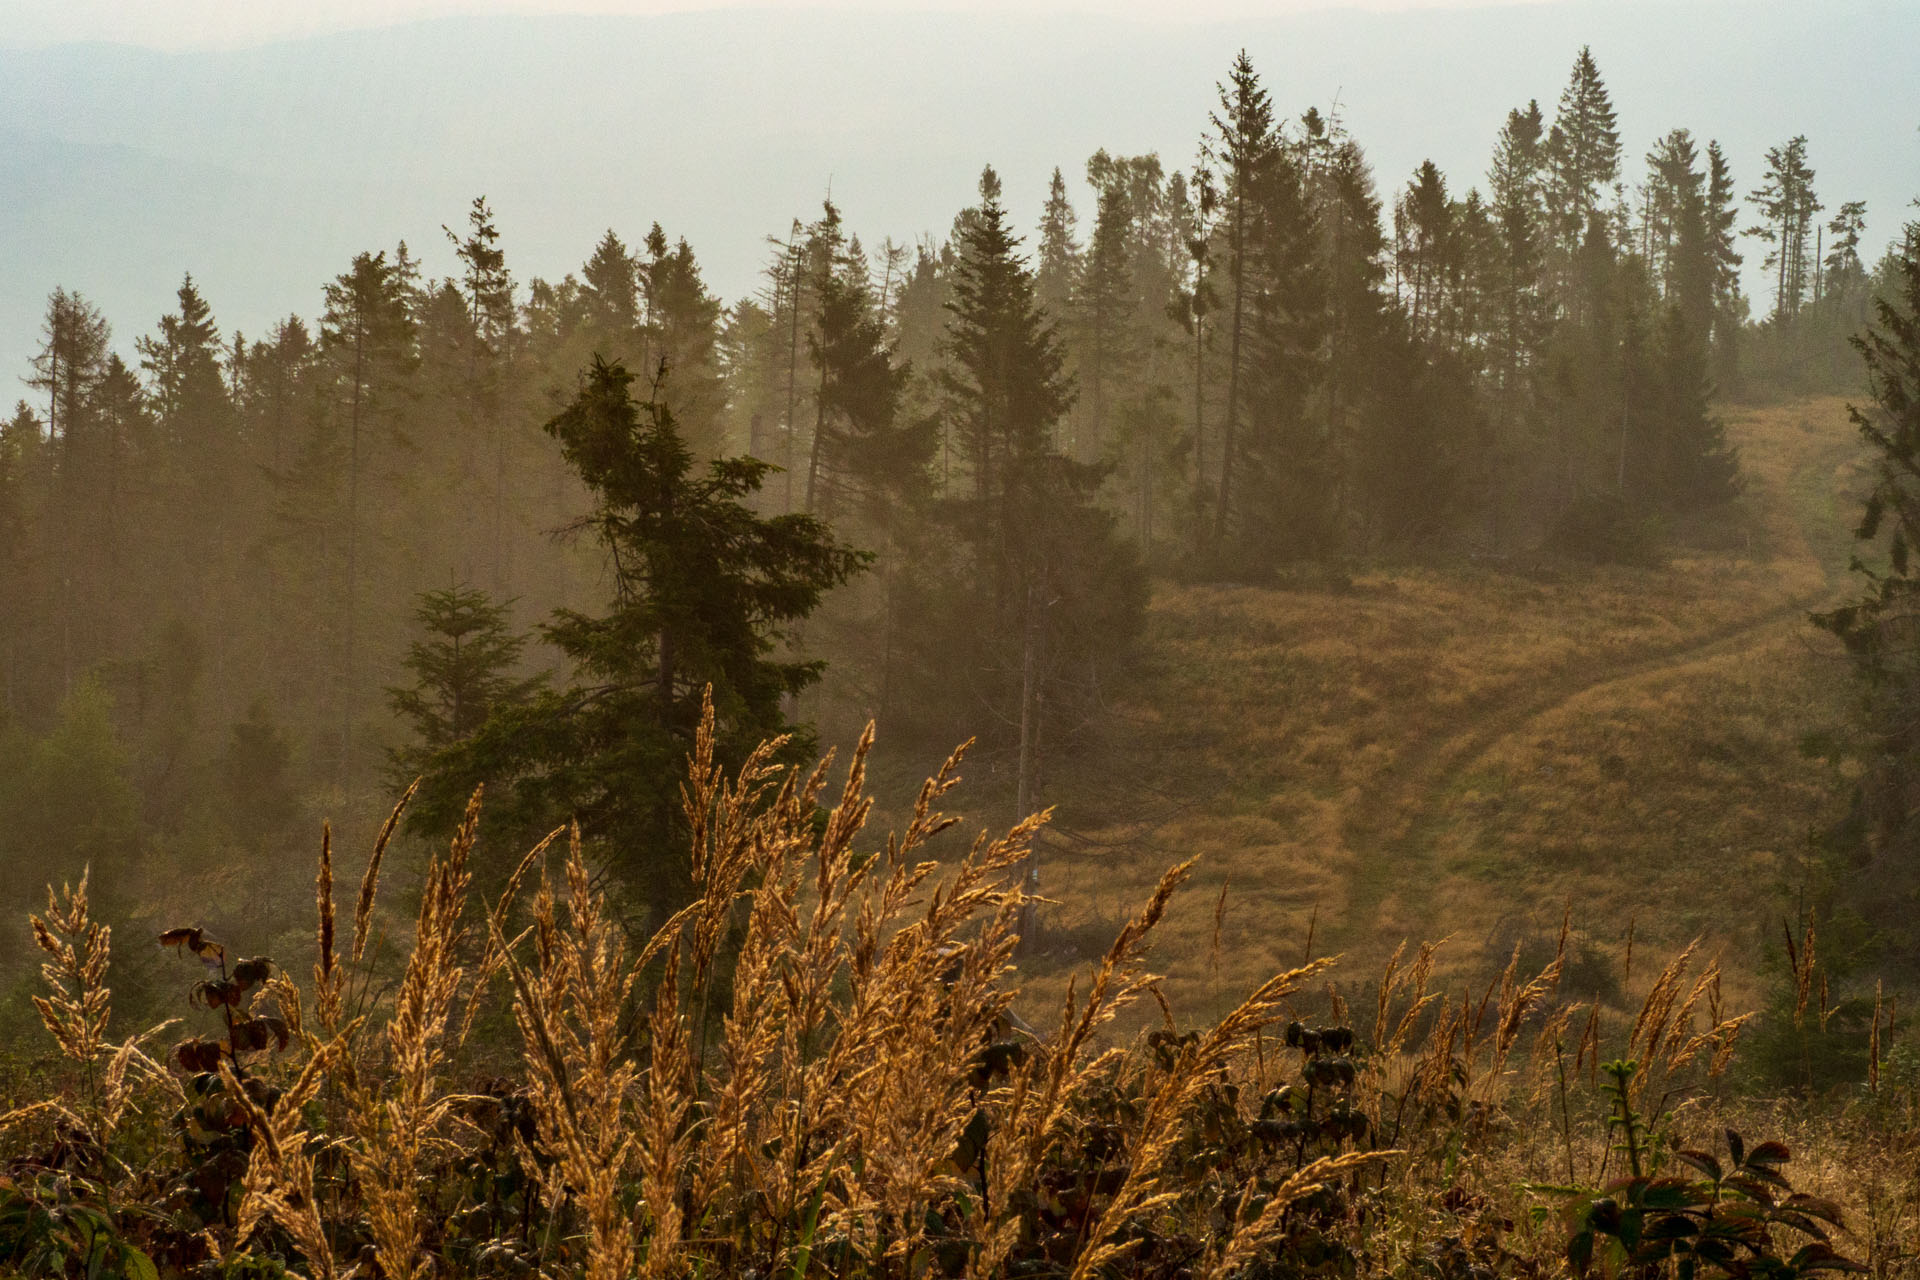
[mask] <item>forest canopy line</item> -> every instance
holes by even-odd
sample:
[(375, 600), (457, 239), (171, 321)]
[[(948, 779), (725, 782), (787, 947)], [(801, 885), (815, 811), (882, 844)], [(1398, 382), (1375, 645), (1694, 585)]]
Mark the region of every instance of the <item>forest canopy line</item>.
[[(1007, 753), (1023, 810), (1046, 797), (1046, 761), (1092, 724), (1141, 627), (1150, 574), (1251, 583), (1383, 557), (1654, 556), (1659, 525), (1727, 500), (1741, 482), (1712, 401), (1743, 390), (1825, 387), (1854, 376), (1845, 347), (1873, 292), (1856, 201), (1825, 222), (1808, 140), (1783, 141), (1743, 178), (1717, 144), (1674, 128), (1640, 164), (1625, 156), (1601, 68), (1582, 49), (1556, 102), (1512, 109), (1479, 181), (1423, 164), (1408, 178), (1377, 178), (1335, 111), (1285, 112), (1244, 53), (1228, 69), (1190, 167), (1099, 150), (1085, 163), (1096, 206), (1076, 211), (1058, 171), (1029, 233), (989, 167), (946, 239), (866, 245), (832, 202), (768, 239), (762, 290), (729, 304), (706, 288), (691, 244), (655, 226), (635, 245), (609, 230), (575, 275), (518, 281), (485, 198), (447, 230), (461, 272), (429, 280), (406, 245), (360, 253), (323, 289), (321, 313), (254, 336), (226, 332), (189, 274), (172, 311), (125, 353), (85, 297), (55, 289), (23, 398), (0, 430), (0, 804), (23, 815), (61, 813), (56, 796), (93, 794), (91, 826), (66, 857), (125, 867), (152, 834), (210, 850), (274, 840), (292, 820), (296, 793), (365, 789), (422, 766), (447, 784), (416, 812), (455, 823), (466, 782), (494, 772), (519, 780), (530, 824), (612, 794), (589, 776), (615, 739), (655, 766), (683, 755), (704, 685), (715, 684), (730, 765), (764, 734), (791, 729), (821, 659), (844, 668), (864, 712), (932, 742), (976, 734)], [(661, 567), (714, 540), (716, 561), (670, 591)], [(1745, 252), (1765, 255), (1774, 296), (1746, 299), (1737, 272)], [(28, 820), (0, 833), (0, 856), (51, 844)], [(595, 433), (633, 446), (630, 458), (595, 453)]]

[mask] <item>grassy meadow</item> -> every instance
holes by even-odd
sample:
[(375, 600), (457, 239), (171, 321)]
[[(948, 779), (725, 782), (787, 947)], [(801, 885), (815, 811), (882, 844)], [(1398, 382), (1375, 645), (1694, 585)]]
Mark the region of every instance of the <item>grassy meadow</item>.
[(1804, 621), (1844, 579), (1857, 438), (1840, 399), (1727, 411), (1747, 476), (1744, 494), (1710, 521), (1672, 531), (1669, 563), (1653, 569), (1536, 561), (1362, 571), (1342, 590), (1162, 585), (1154, 597), (1146, 667), (1117, 710), (1109, 740), (1060, 783), (1073, 836), (1050, 845), (1042, 891), (1062, 902), (1051, 919), (1066, 944), (1119, 917), (1173, 858), (1198, 857), (1195, 886), (1162, 927), (1167, 989), (1186, 1002), (1216, 1004), (1275, 966), (1331, 951), (1370, 971), (1401, 941), (1449, 938), (1440, 967), (1456, 974), (1497, 972), (1517, 942), (1546, 946), (1567, 903), (1584, 944), (1623, 971), (1629, 932), (1664, 956), (1695, 938), (1726, 955), (1729, 990), (1754, 997), (1756, 939), (1777, 937), (1779, 904), (1792, 898), (1807, 832), (1833, 818), (1843, 793), (1828, 765), (1801, 752), (1803, 738), (1841, 722), (1851, 690), (1835, 644)]
[[(350, 897), (323, 842), (317, 865), (312, 958), (242, 957), (200, 927), (167, 931), (179, 961), (182, 1018), (120, 1039), (113, 1025), (112, 926), (94, 918), (86, 881), (50, 894), (33, 925), (48, 1053), (0, 1099), (0, 1260), (9, 1275), (221, 1278), (706, 1276), (1176, 1278), (1420, 1276), (1452, 1280), (1601, 1275), (1914, 1275), (1920, 1199), (1909, 1160), (1920, 1125), (1920, 1076), (1881, 1041), (1892, 1011), (1873, 1007), (1868, 1089), (1840, 1108), (1766, 1103), (1727, 1088), (1748, 1020), (1727, 1005), (1718, 965), (1692, 949), (1644, 967), (1618, 1010), (1570, 990), (1575, 958), (1564, 927), (1535, 971), (1515, 957), (1481, 990), (1446, 982), (1431, 947), (1394, 949), (1363, 1001), (1342, 999), (1331, 959), (1270, 972), (1211, 1016), (1176, 1011), (1155, 971), (1192, 862), (1166, 870), (1046, 1016), (1026, 1022), (1016, 954), (1022, 897), (1005, 889), (1038, 827), (1032, 820), (937, 860), (952, 763), (924, 785), (900, 829), (874, 849), (862, 745), (845, 769), (797, 777), (757, 757), (735, 778), (712, 766), (710, 718), (687, 787), (696, 900), (639, 946), (631, 943), (583, 857), (576, 827), (531, 849), (496, 901), (475, 894), (468, 862), (485, 809), (477, 794), (452, 845), (430, 859), (397, 972), (370, 949), (389, 823)], [(1810, 932), (1795, 954), (1793, 1026), (1812, 1033), (1819, 978)]]

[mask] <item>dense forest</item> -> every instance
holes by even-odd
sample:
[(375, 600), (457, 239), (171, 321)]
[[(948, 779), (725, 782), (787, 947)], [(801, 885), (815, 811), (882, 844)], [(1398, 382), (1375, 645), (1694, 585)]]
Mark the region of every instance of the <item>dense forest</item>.
[[(734, 752), (797, 719), (798, 698), (830, 662), (843, 715), (930, 743), (975, 736), (1008, 756), (1022, 805), (1047, 799), (1044, 760), (1071, 747), (1126, 660), (1152, 575), (1246, 583), (1329, 575), (1380, 557), (1648, 556), (1661, 527), (1726, 500), (1741, 484), (1714, 397), (1848, 383), (1871, 289), (1858, 202), (1825, 219), (1805, 138), (1741, 159), (1677, 127), (1637, 167), (1625, 156), (1601, 70), (1583, 50), (1551, 114), (1534, 101), (1508, 114), (1482, 182), (1452, 180), (1427, 163), (1404, 181), (1379, 181), (1334, 111), (1284, 116), (1244, 54), (1231, 67), (1190, 168), (1100, 150), (1085, 162), (1097, 207), (1076, 212), (1058, 171), (1027, 234), (991, 168), (943, 241), (864, 243), (832, 203), (769, 238), (763, 289), (728, 305), (705, 288), (692, 245), (654, 225), (632, 245), (610, 230), (566, 279), (517, 281), (485, 198), (448, 229), (462, 273), (428, 280), (406, 244), (360, 254), (322, 288), (320, 310), (256, 336), (225, 332), (189, 274), (155, 329), (124, 346), (86, 298), (54, 290), (28, 389), (0, 433), (0, 734), (10, 863), (62, 846), (61, 864), (133, 867), (143, 851), (202, 861), (281, 842), (300, 820), (438, 763), (437, 821), (451, 823), (462, 787), (484, 775), (521, 779), (533, 825), (605, 798), (606, 781), (552, 766), (651, 725), (653, 765), (683, 757), (703, 687), (713, 683)], [(644, 415), (657, 435), (643, 475), (595, 474), (581, 431), (607, 412)], [(716, 519), (746, 536), (663, 593), (656, 558), (716, 536)], [(1754, 306), (1739, 290), (1743, 254), (1763, 254), (1773, 295)], [(87, 795), (85, 837), (55, 837)], [(675, 495), (699, 493), (706, 515), (674, 510)]]

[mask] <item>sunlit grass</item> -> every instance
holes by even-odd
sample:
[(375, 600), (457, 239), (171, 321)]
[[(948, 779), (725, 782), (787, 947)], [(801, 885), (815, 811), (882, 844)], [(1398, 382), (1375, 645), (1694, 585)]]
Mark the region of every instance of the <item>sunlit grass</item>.
[[(1837, 398), (1729, 414), (1729, 432), (1742, 451), (1747, 491), (1728, 508), (1675, 530), (1669, 564), (1657, 569), (1550, 564), (1375, 569), (1341, 592), (1163, 584), (1154, 598), (1144, 672), (1120, 709), (1112, 744), (1058, 785), (1069, 795), (1100, 771), (1163, 776), (1153, 801), (1137, 801), (1080, 851), (1061, 849), (1044, 883), (1060, 920), (1109, 917), (1149, 886), (1168, 856), (1200, 857), (1199, 889), (1169, 915), (1159, 944), (1170, 996), (1193, 1003), (1305, 955), (1311, 926), (1316, 954), (1335, 948), (1369, 968), (1402, 938), (1452, 934), (1448, 965), (1497, 968), (1514, 937), (1550, 933), (1566, 901), (1595, 942), (1618, 957), (1637, 909), (1644, 938), (1672, 946), (1702, 934), (1711, 946), (1752, 938), (1791, 879), (1808, 830), (1831, 819), (1839, 790), (1826, 765), (1799, 752), (1800, 739), (1844, 714), (1845, 676), (1805, 617), (1843, 578), (1855, 437)], [(1728, 981), (1744, 993), (1753, 977), (1733, 963)]]

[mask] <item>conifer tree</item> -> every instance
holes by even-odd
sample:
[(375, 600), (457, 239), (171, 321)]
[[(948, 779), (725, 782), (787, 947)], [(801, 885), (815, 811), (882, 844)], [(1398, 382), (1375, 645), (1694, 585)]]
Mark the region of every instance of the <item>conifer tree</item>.
[(84, 411), (85, 402), (102, 370), (109, 339), (108, 324), (97, 308), (78, 295), (57, 287), (49, 297), (42, 329), (42, 347), (32, 360), (32, 372), (26, 384), (47, 394), (46, 432), (50, 440), (61, 441)]
[(462, 795), (481, 780), (497, 783), (492, 810), (510, 827), (545, 830), (573, 816), (634, 893), (662, 917), (684, 901), (691, 885), (679, 800), (680, 781), (700, 718), (703, 693), (710, 688), (719, 723), (718, 762), (731, 772), (760, 741), (790, 733), (789, 760), (809, 756), (813, 739), (786, 719), (782, 703), (817, 680), (822, 666), (781, 649), (789, 628), (815, 610), (824, 592), (848, 579), (865, 562), (808, 515), (760, 517), (746, 504), (772, 468), (750, 457), (719, 458), (701, 469), (661, 398), (636, 401), (627, 369), (595, 359), (571, 403), (546, 426), (594, 498), (594, 509), (577, 524), (608, 557), (615, 592), (604, 615), (557, 609), (541, 634), (575, 666), (571, 682), (518, 705), (496, 703), (478, 731), (434, 754), (426, 768), (437, 795)]
[(1318, 169), (1313, 213), (1322, 238), (1322, 259), (1327, 298), (1325, 392), (1329, 490), (1334, 530), (1343, 530), (1353, 519), (1354, 461), (1363, 414), (1377, 373), (1377, 354), (1385, 333), (1386, 238), (1381, 223), (1381, 205), (1366, 158), (1355, 140), (1341, 136)]
[(32, 539), (39, 529), (33, 501), (45, 450), (45, 427), (25, 401), (18, 401), (11, 417), (0, 421), (0, 596), (14, 604), (0, 613), (0, 729), (24, 716), (34, 689), (28, 666), (38, 595)]
[[(1491, 211), (1498, 242), (1494, 307), (1490, 316), (1488, 365), (1492, 378), (1497, 485), (1516, 485), (1521, 470), (1522, 428), (1533, 412), (1536, 396), (1535, 373), (1550, 322), (1549, 305), (1543, 291), (1543, 267), (1549, 229), (1543, 191), (1545, 157), (1543, 116), (1537, 101), (1530, 101), (1527, 107), (1510, 111), (1497, 144), (1488, 179)], [(1501, 543), (1503, 530), (1496, 522), (1493, 541)], [(1492, 505), (1496, 510), (1505, 504), (1504, 495)]]
[(865, 279), (854, 273), (839, 273), (823, 282), (817, 331), (809, 339), (809, 353), (818, 373), (820, 459), (809, 479), (810, 490), (819, 481), (819, 500), (808, 504), (828, 519), (842, 513), (843, 497), (856, 504), (855, 516), (870, 529), (885, 529), (906, 513), (893, 509), (918, 497), (934, 442), (930, 423), (903, 421), (902, 403), (912, 366), (898, 360)]
[(782, 400), (776, 349), (774, 317), (759, 297), (748, 297), (737, 302), (724, 313), (716, 340), (716, 354), (724, 374), (731, 435), (747, 455), (767, 459), (777, 447)]
[(1667, 304), (1657, 336), (1656, 360), (1649, 382), (1649, 432), (1655, 452), (1652, 485), (1656, 498), (1671, 509), (1687, 510), (1711, 506), (1733, 498), (1740, 489), (1738, 454), (1726, 437), (1724, 425), (1712, 412), (1710, 362), (1706, 332), (1682, 299)]
[(797, 218), (792, 220), (787, 238), (766, 237), (775, 255), (763, 272), (762, 303), (770, 319), (771, 340), (767, 345), (770, 371), (781, 386), (779, 424), (769, 454), (778, 454), (781, 477), (780, 509), (789, 513), (796, 509), (797, 437), (800, 429), (802, 336), (811, 305), (807, 229)]
[[(156, 417), (171, 446), (188, 454), (195, 465), (204, 466), (224, 462), (226, 417), (230, 407), (220, 365), (222, 344), (209, 307), (188, 274), (177, 293), (179, 311), (161, 318), (157, 336), (137, 338), (135, 345), (147, 373)], [(215, 477), (210, 489), (224, 490), (225, 477)]]
[(1853, 341), (1865, 364), (1872, 404), (1849, 407), (1850, 416), (1871, 451), (1872, 482), (1855, 535), (1859, 548), (1850, 565), (1862, 595), (1847, 604), (1813, 618), (1843, 641), (1867, 690), (1871, 768), (1862, 785), (1861, 812), (1884, 866), (1911, 883), (1915, 848), (1914, 781), (1920, 774), (1920, 651), (1914, 644), (1912, 621), (1920, 594), (1920, 308), (1920, 220), (1906, 225), (1904, 239), (1889, 253), (1887, 290), (1874, 301), (1874, 323)]
[(1005, 561), (1005, 511), (1017, 465), (1050, 451), (1055, 425), (1074, 398), (1064, 374), (1064, 357), (1055, 331), (1039, 306), (1031, 277), (1017, 253), (1018, 241), (1007, 224), (999, 177), (989, 166), (980, 178), (981, 202), (963, 228), (949, 309), (947, 348), (954, 367), (947, 381), (972, 490), (971, 506), (981, 541), (996, 543), (996, 560)]
[(298, 429), (309, 419), (312, 389), (312, 372), (317, 349), (306, 323), (295, 315), (277, 323), (266, 340), (252, 343), (240, 364), (239, 392), (236, 397), (236, 410), (243, 413), (255, 460), (271, 472), (282, 470), (296, 441)]
[(1084, 462), (1102, 457), (1112, 431), (1110, 416), (1122, 384), (1122, 371), (1135, 363), (1130, 232), (1132, 218), (1125, 191), (1116, 183), (1100, 186), (1096, 224), (1074, 302), (1073, 313), (1079, 334), (1078, 377), (1087, 411), (1084, 437), (1072, 439), (1068, 453)]
[(1323, 379), (1326, 282), (1320, 255), (1320, 237), (1298, 163), (1291, 154), (1277, 150), (1267, 161), (1251, 194), (1255, 214), (1247, 247), (1250, 279), (1257, 281), (1247, 325), (1246, 423), (1242, 434), (1222, 440), (1229, 456), (1222, 462), (1241, 477), (1234, 488), (1222, 486), (1223, 548), (1233, 551), (1237, 570), (1260, 577), (1288, 559), (1324, 560), (1339, 554), (1334, 445), (1308, 408)]
[(1741, 292), (1739, 271), (1743, 260), (1737, 249), (1739, 214), (1734, 183), (1730, 167), (1718, 142), (1710, 141), (1707, 152), (1708, 178), (1705, 218), (1708, 257), (1712, 265), (1714, 306), (1711, 344), (1716, 380), (1723, 391), (1732, 391), (1739, 383), (1738, 338), (1747, 313), (1747, 303)]
[[(510, 629), (511, 602), (497, 604), (487, 593), (464, 583), (420, 593), (413, 613), (419, 637), (411, 642), (401, 665), (412, 675), (411, 685), (387, 687), (388, 704), (412, 730), (412, 742), (387, 749), (395, 782), (403, 786), (430, 767), (435, 755), (472, 738), (497, 710), (523, 705), (547, 683), (545, 675), (526, 676), (518, 672), (528, 638)], [(425, 782), (412, 822), (416, 829), (436, 830), (456, 820), (468, 796), (439, 784), (446, 780), (434, 776)]]
[[(1648, 172), (1643, 194), (1641, 254), (1664, 299), (1691, 292), (1685, 278), (1706, 262), (1704, 229), (1707, 175), (1700, 170), (1698, 150), (1689, 131), (1681, 127), (1663, 136), (1646, 158)], [(1705, 298), (1689, 298), (1689, 305), (1711, 305), (1710, 292)], [(1681, 243), (1691, 235), (1695, 242), (1689, 247)]]
[(587, 322), (597, 353), (610, 361), (640, 354), (632, 349), (640, 321), (639, 280), (640, 265), (612, 229), (608, 229), (582, 269), (582, 296), (586, 306)]
[(1235, 497), (1233, 490), (1249, 303), (1256, 285), (1249, 259), (1257, 207), (1255, 194), (1278, 152), (1271, 101), (1244, 49), (1237, 57), (1226, 84), (1216, 86), (1220, 105), (1211, 117), (1213, 131), (1202, 150), (1222, 185), (1219, 233), (1225, 242), (1224, 288), (1228, 328), (1225, 402), (1222, 421), (1220, 477), (1215, 505), (1213, 539), (1216, 544), (1223, 539)]
[(42, 331), (45, 344), (35, 358), (28, 385), (48, 393), (48, 407), (44, 518), (46, 546), (61, 556), (60, 584), (45, 603), (50, 608), (58, 690), (63, 696), (97, 656), (93, 647), (102, 627), (97, 611), (102, 588), (97, 560), (102, 539), (103, 496), (99, 491), (101, 448), (97, 392), (108, 368), (110, 331), (103, 316), (80, 296), (57, 288), (50, 297)]
[(1074, 399), (1057, 338), (1038, 302), (1034, 279), (1008, 226), (997, 174), (990, 167), (980, 176), (980, 203), (962, 223), (949, 310), (946, 397), (971, 485), (948, 501), (961, 552), (951, 570), (921, 581), (930, 599), (919, 644), (927, 670), (962, 673), (933, 691), (947, 714), (973, 720), (984, 705), (1014, 739), (1016, 805), (1031, 812), (1042, 793), (1045, 756), (1081, 722), (1113, 664), (1122, 660), (1144, 612), (1145, 583), (1133, 551), (1116, 537), (1113, 519), (1093, 501), (1102, 471), (1069, 459), (1055, 448), (1055, 427)]
[(1807, 161), (1807, 138), (1799, 134), (1784, 144), (1768, 149), (1762, 184), (1749, 193), (1747, 201), (1758, 210), (1763, 220), (1745, 232), (1771, 246), (1762, 265), (1775, 271), (1775, 303), (1771, 320), (1781, 325), (1798, 313), (1810, 290), (1813, 258), (1808, 240), (1814, 226), (1814, 216), (1822, 207), (1812, 188), (1815, 173)]
[(96, 455), (89, 463), (97, 478), (94, 487), (101, 505), (100, 513), (108, 573), (126, 569), (132, 532), (127, 526), (129, 519), (147, 515), (146, 504), (138, 500), (138, 474), (157, 465), (162, 442), (154, 438), (148, 400), (137, 378), (116, 353), (109, 356), (93, 397), (96, 428), (93, 444)]
[(1056, 166), (1052, 173), (1040, 223), (1035, 266), (1036, 292), (1041, 305), (1058, 323), (1067, 316), (1078, 285), (1080, 247), (1075, 238), (1076, 216), (1069, 199), (1061, 169)]
[(664, 387), (677, 425), (688, 445), (702, 458), (717, 456), (723, 451), (722, 418), (725, 407), (725, 390), (718, 363), (721, 304), (707, 289), (691, 246), (684, 238), (670, 243), (657, 223), (650, 228), (639, 276), (645, 326), (646, 372), (649, 377), (657, 376), (663, 363), (667, 371)]
[(1823, 264), (1828, 291), (1841, 291), (1858, 284), (1865, 276), (1865, 268), (1859, 254), (1861, 235), (1865, 225), (1866, 205), (1864, 201), (1843, 202), (1835, 217), (1826, 226), (1832, 237)]
[(349, 269), (325, 287), (320, 343), (329, 363), (333, 412), (346, 423), (344, 569), (338, 703), (340, 753), (337, 769), (344, 780), (353, 768), (353, 719), (357, 709), (360, 553), (363, 542), (360, 511), (363, 470), (369, 449), (377, 443), (376, 425), (392, 431), (414, 360), (414, 330), (400, 269), (382, 252), (356, 254)]
[(220, 761), (226, 804), (222, 810), (237, 837), (253, 846), (253, 853), (287, 830), (297, 815), (298, 800), (293, 769), (293, 745), (262, 699), (253, 700), (244, 718), (232, 723), (226, 748)]
[[(467, 309), (466, 427), (476, 445), (483, 443), (490, 462), (489, 522), (487, 536), (489, 575), (495, 589), (504, 589), (510, 578), (510, 551), (506, 535), (510, 457), (506, 395), (515, 325), (514, 287), (487, 199), (476, 196), (468, 211), (466, 235), (442, 227), (462, 266), (459, 287)], [(402, 261), (395, 260), (390, 285), (403, 307), (409, 283)]]
[[(809, 352), (817, 352), (823, 340), (824, 312), (832, 294), (839, 293), (843, 307), (848, 300), (844, 289), (865, 288), (864, 263), (848, 248), (840, 212), (830, 199), (823, 203), (822, 217), (810, 226), (806, 248), (805, 271), (813, 309), (806, 335)], [(827, 431), (829, 363), (814, 359), (817, 379), (812, 389), (813, 411), (804, 494), (804, 510), (815, 513), (822, 453)]]
[(1432, 160), (1423, 161), (1396, 202), (1394, 210), (1396, 289), (1415, 336), (1427, 343), (1443, 343), (1455, 330), (1451, 318), (1462, 265), (1456, 229), (1456, 208), (1447, 191), (1444, 177)]
[[(225, 611), (242, 590), (235, 578), (235, 545), (252, 512), (239, 503), (246, 459), (235, 428), (233, 408), (221, 363), (226, 351), (209, 305), (188, 274), (177, 291), (177, 311), (161, 317), (155, 334), (135, 340), (159, 445), (150, 472), (154, 486), (164, 492), (165, 506), (197, 511), (191, 521), (159, 521), (150, 535), (158, 558), (191, 567), (175, 590), (189, 611), (202, 614)], [(224, 649), (228, 637), (220, 632), (215, 641)]]
[(1572, 262), (1585, 250), (1594, 214), (1600, 212), (1602, 194), (1618, 177), (1621, 150), (1614, 107), (1589, 47), (1582, 46), (1559, 102), (1546, 145), (1547, 198), (1565, 289), (1571, 287)]
[(1208, 485), (1206, 400), (1209, 351), (1213, 334), (1213, 315), (1219, 300), (1213, 273), (1213, 238), (1218, 196), (1211, 172), (1203, 165), (1196, 168), (1191, 186), (1193, 194), (1188, 224), (1182, 228), (1187, 271), (1186, 283), (1173, 299), (1177, 317), (1189, 340), (1191, 420), (1191, 500), (1195, 526), (1192, 544), (1198, 548), (1210, 535), (1206, 497)]

